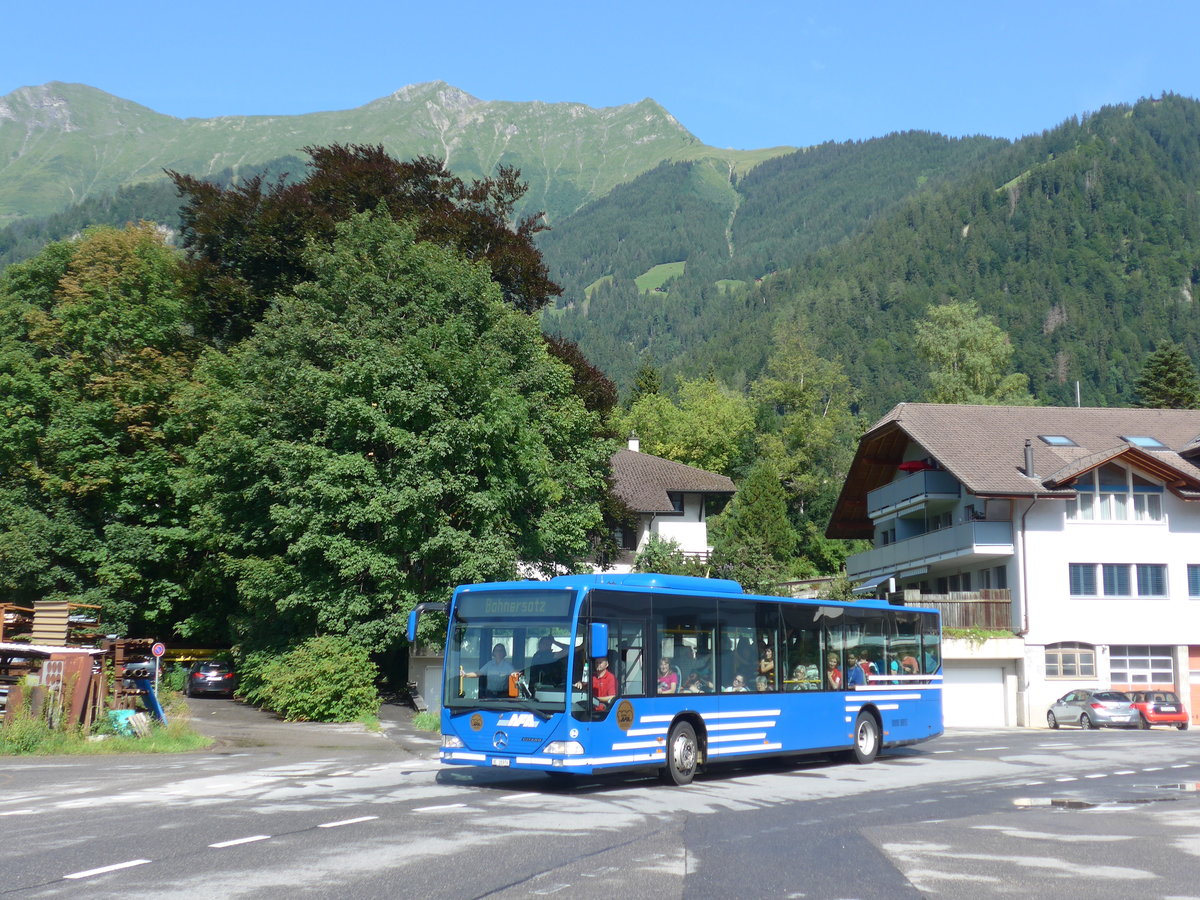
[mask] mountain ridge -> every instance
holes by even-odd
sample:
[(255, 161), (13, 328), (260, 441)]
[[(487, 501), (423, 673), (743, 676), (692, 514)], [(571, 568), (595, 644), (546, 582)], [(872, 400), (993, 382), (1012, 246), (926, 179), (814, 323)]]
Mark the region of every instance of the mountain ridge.
[(86, 85), (58, 82), (18, 88), (0, 99), (0, 224), (48, 215), (100, 193), (162, 177), (162, 169), (174, 169), (203, 177), (225, 169), (248, 171), (273, 159), (296, 154), (303, 146), (342, 143), (382, 144), (397, 158), (436, 155), (462, 177), (492, 175), (499, 164), (517, 166), (530, 187), (521, 212), (544, 211), (553, 222), (666, 159), (718, 158), (741, 169), (794, 148), (741, 151), (708, 147), (651, 98), (617, 106), (596, 108), (573, 102), (484, 101), (441, 80), (408, 85), (356, 108), (300, 114), (177, 118)]

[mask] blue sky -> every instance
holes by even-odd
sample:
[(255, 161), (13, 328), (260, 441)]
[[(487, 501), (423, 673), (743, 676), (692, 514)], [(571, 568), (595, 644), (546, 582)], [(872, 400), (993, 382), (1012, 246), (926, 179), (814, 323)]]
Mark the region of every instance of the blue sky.
[(1200, 98), (1200, 69), (1193, 49), (1200, 31), (1200, 5), (1181, 0), (1132, 4), (1098, 0), (975, 2), (728, 2), (540, 2), (327, 2), (250, 0), (189, 5), (137, 3), (131, 0), (66, 0), (57, 4), (9, 3), (0, 72), (0, 94), (51, 81), (81, 82), (174, 116), (289, 114), (356, 107), (412, 83), (444, 80), (484, 100), (568, 101), (608, 107), (653, 97), (708, 145), (751, 148), (867, 138), (905, 129), (1015, 137), (1044, 130), (1073, 115), (1167, 91)]

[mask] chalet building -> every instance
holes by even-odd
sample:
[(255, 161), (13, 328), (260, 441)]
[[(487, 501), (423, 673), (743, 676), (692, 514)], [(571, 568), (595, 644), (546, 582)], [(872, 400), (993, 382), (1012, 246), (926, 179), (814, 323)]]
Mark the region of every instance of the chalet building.
[(826, 533), (829, 537), (870, 539), (874, 547), (847, 560), (848, 575), (874, 594), (942, 609), (944, 626), (1010, 631), (1011, 639), (947, 641), (944, 667), (946, 722), (952, 725), (1042, 725), (1050, 702), (1072, 689), (1106, 687), (1127, 690), (1157, 687), (1177, 689), (1196, 724), (1200, 719), (1200, 412), (1169, 410), (973, 406), (905, 403), (894, 408), (863, 436)]
[(608, 570), (619, 573), (630, 572), (636, 555), (654, 534), (665, 540), (674, 540), (685, 554), (703, 559), (711, 552), (707, 532), (707, 516), (712, 505), (725, 503), (736, 491), (734, 483), (726, 476), (640, 452), (637, 437), (631, 437), (627, 449), (619, 450), (612, 458), (613, 493), (638, 517), (634, 527), (623, 529), (617, 537), (621, 552), (618, 558), (609, 562)]

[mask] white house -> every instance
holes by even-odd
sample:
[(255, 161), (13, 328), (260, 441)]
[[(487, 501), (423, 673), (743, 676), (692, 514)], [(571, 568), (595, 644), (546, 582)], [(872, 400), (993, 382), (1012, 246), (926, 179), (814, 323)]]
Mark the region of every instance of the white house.
[(638, 438), (630, 437), (628, 449), (619, 450), (611, 459), (613, 493), (636, 517), (636, 523), (619, 534), (620, 556), (609, 564), (609, 570), (620, 573), (631, 571), (636, 554), (642, 550), (652, 535), (676, 542), (685, 554), (705, 558), (711, 552), (707, 532), (708, 507), (714, 501), (725, 501), (736, 492), (736, 487), (729, 477), (640, 452)]
[(1007, 628), (1015, 640), (948, 643), (945, 664), (947, 724), (1043, 724), (1050, 701), (1077, 687), (1172, 688), (1179, 692), (1196, 723), (1200, 723), (1200, 420), (1200, 411), (978, 406), (905, 403), (894, 408), (863, 436), (827, 532), (830, 537), (871, 539), (874, 548), (848, 559), (848, 574), (871, 590), (905, 592), (905, 602), (939, 606), (945, 626)]

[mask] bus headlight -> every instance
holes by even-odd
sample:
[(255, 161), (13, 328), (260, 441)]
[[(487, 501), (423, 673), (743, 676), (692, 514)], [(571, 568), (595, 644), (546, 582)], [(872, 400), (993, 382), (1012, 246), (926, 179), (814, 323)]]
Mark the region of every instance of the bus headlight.
[(465, 746), (463, 742), (458, 736), (450, 734), (442, 734), (441, 745), (444, 749), (462, 748)]
[(584, 754), (584, 749), (580, 743), (576, 741), (555, 741), (547, 744), (542, 752), (549, 754), (555, 754), (572, 756)]

